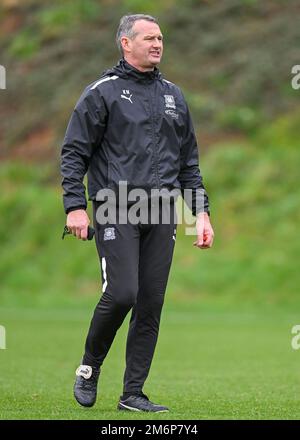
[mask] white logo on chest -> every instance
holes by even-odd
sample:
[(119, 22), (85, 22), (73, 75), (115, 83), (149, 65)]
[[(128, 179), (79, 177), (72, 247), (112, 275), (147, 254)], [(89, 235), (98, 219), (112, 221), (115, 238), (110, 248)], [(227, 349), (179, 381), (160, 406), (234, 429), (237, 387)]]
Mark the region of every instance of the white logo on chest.
[(121, 98), (128, 100), (132, 103), (133, 103), (131, 99), (132, 95), (129, 90), (123, 90), (123, 93), (121, 94)]
[(168, 108), (176, 109), (176, 107), (175, 100), (173, 95), (164, 95), (165, 101), (165, 107)]

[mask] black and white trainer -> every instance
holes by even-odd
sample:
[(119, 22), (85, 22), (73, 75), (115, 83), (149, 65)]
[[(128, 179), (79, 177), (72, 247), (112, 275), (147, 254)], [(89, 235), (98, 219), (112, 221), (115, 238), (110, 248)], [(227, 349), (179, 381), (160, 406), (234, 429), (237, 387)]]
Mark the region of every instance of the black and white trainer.
[(132, 395), (123, 400), (121, 395), (117, 408), (118, 410), (131, 411), (157, 412), (158, 413), (169, 412), (169, 409), (165, 406), (155, 404), (149, 400), (149, 398), (143, 393), (137, 395)]
[(100, 370), (90, 366), (86, 365), (80, 365), (76, 371), (76, 378), (74, 386), (74, 394), (75, 398), (79, 404), (86, 407), (90, 407), (94, 405), (96, 401), (97, 395), (97, 387)]

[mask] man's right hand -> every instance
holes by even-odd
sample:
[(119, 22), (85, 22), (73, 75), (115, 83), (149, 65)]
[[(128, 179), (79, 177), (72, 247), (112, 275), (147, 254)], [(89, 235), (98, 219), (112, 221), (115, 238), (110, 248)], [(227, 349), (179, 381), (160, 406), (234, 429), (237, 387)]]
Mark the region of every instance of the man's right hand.
[(67, 219), (66, 224), (67, 226), (74, 236), (76, 236), (78, 239), (87, 240), (88, 228), (90, 221), (88, 216), (85, 210), (83, 209), (79, 209), (77, 210), (72, 211), (67, 215)]

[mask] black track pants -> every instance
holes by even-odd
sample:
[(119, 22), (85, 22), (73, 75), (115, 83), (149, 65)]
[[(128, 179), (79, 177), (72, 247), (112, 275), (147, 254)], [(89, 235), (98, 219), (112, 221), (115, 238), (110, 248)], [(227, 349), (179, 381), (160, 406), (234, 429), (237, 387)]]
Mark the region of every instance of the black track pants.
[(93, 202), (94, 215), (95, 238), (100, 261), (103, 285), (101, 298), (95, 309), (86, 341), (83, 364), (95, 366), (101, 366), (109, 350), (117, 331), (124, 320), (128, 312), (132, 309), (126, 348), (126, 370), (124, 376), (124, 393), (138, 392), (142, 389), (149, 372), (158, 336), (161, 312), (172, 259), (176, 236), (176, 206), (171, 204), (171, 221), (167, 224), (162, 224), (161, 214), (159, 218), (159, 224), (148, 224), (140, 222), (136, 224), (119, 224), (119, 222), (102, 225), (96, 222), (95, 215), (99, 202)]

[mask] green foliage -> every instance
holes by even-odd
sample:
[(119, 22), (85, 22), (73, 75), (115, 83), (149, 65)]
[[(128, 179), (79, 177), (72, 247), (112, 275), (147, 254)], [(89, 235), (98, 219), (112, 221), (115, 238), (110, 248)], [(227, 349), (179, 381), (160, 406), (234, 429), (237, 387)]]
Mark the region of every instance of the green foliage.
[(26, 28), (19, 33), (19, 34), (14, 37), (9, 47), (9, 53), (14, 56), (16, 56), (21, 59), (31, 58), (33, 56), (39, 51), (41, 44), (41, 40), (40, 36), (35, 33), (34, 31), (29, 28)]
[(23, 59), (31, 58), (38, 53), (44, 43), (50, 40), (59, 38), (75, 30), (78, 26), (87, 22), (91, 22), (99, 18), (101, 9), (99, 2), (95, 0), (66, 0), (63, 2), (56, 1), (47, 4), (43, 7), (37, 8), (29, 18), (27, 23), (20, 32), (15, 35), (9, 46), (8, 51), (11, 55)]
[(131, 13), (135, 14), (136, 13), (149, 14), (155, 16), (153, 17), (158, 17), (163, 11), (172, 7), (176, 2), (176, 0), (165, 0), (161, 2), (154, 2), (151, 0), (122, 0), (122, 7), (125, 13)]
[(217, 118), (220, 127), (227, 129), (237, 130), (243, 132), (249, 133), (260, 126), (261, 116), (259, 112), (253, 108), (247, 107), (230, 107), (226, 106), (226, 108), (218, 113)]
[(286, 149), (290, 150), (288, 154), (291, 154), (292, 150), (296, 151), (299, 146), (299, 136), (300, 114), (299, 109), (294, 111), (294, 113), (282, 115), (281, 117), (270, 123), (265, 126), (260, 132), (257, 139), (262, 147), (267, 146), (277, 145), (281, 151)]
[[(202, 174), (211, 200), (211, 214), (216, 236), (212, 250), (202, 251), (193, 247), (194, 236), (185, 235), (185, 225), (179, 226), (174, 258), (168, 286), (169, 296), (175, 301), (194, 301), (232, 303), (286, 304), (299, 303), (298, 286), (300, 281), (297, 270), (300, 252), (300, 242), (296, 239), (300, 217), (299, 204), (300, 194), (298, 182), (300, 163), (300, 146), (297, 137), (299, 114), (292, 114), (273, 122), (271, 126), (260, 131), (247, 142), (219, 143), (201, 159)], [(62, 191), (57, 187), (49, 187), (51, 168), (34, 168), (6, 164), (1, 166), (0, 181), (3, 192), (0, 204), (3, 221), (0, 228), (0, 245), (6, 251), (1, 254), (0, 273), (2, 283), (1, 300), (4, 305), (23, 303), (44, 305), (65, 302), (84, 303), (99, 294), (101, 283), (97, 256), (94, 243), (78, 241), (71, 236), (62, 241), (61, 236), (65, 218), (62, 208)]]
[(268, 5), (264, 2), (227, 0), (220, 2), (167, 0), (161, 3), (135, 0), (111, 1), (82, 0), (44, 1), (31, 0), (19, 5), (15, 18), (13, 13), (5, 12), (2, 19), (8, 28), (16, 19), (16, 29), (1, 35), (0, 47), (3, 58), (2, 64), (8, 68), (10, 86), (2, 96), (8, 118), (14, 117), (15, 127), (13, 133), (7, 120), (0, 113), (0, 128), (9, 150), (12, 145), (22, 143), (25, 135), (36, 129), (45, 117), (43, 112), (47, 101), (46, 119), (51, 122), (56, 137), (54, 144), (58, 145), (65, 128), (66, 119), (84, 87), (99, 77), (104, 70), (117, 62), (119, 55), (113, 39), (121, 16), (128, 12), (150, 13), (158, 18), (165, 37), (165, 51), (160, 68), (165, 77), (180, 86), (185, 92), (195, 118), (195, 124), (201, 126), (202, 134), (225, 133), (251, 134), (276, 116), (293, 110), (298, 106), (297, 92), (291, 88), (291, 66), (298, 63), (296, 48), (300, 37), (297, 19), (298, 5), (297, 0), (275, 1)]
[(123, 6), (125, 11), (125, 9), (130, 13), (139, 13), (152, 14), (157, 13), (157, 3), (154, 2), (150, 0), (123, 0)]
[[(183, 89), (184, 95), (187, 101), (192, 115), (194, 120), (203, 122), (206, 118), (211, 118), (218, 109), (219, 108), (219, 104), (217, 100), (208, 94), (202, 93), (192, 93), (187, 89)], [(201, 125), (202, 127), (202, 122)]]
[(37, 17), (43, 38), (57, 37), (67, 32), (71, 29), (83, 23), (92, 21), (100, 15), (100, 7), (99, 2), (93, 0), (69, 0), (67, 1), (54, 3), (49, 7), (41, 10)]

